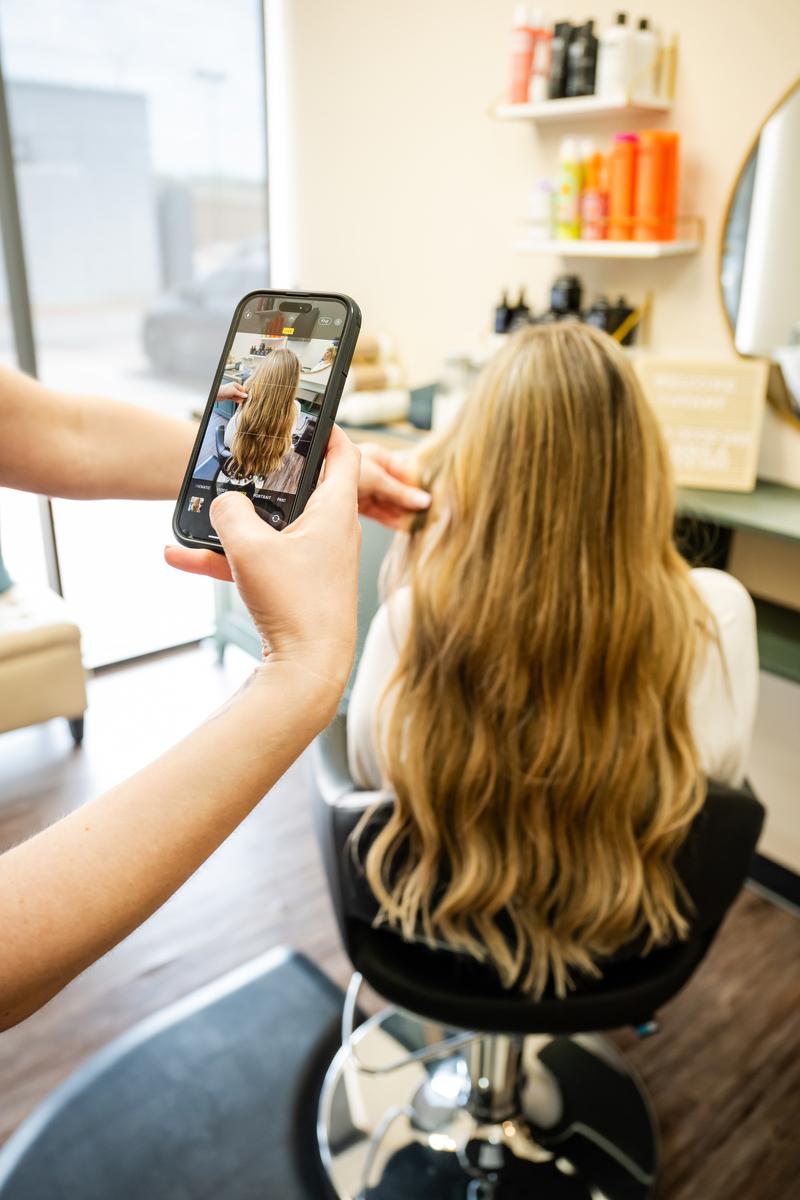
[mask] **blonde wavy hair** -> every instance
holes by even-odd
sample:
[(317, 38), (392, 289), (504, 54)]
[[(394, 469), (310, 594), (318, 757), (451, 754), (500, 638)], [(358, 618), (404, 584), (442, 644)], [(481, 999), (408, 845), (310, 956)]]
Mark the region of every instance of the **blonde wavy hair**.
[(278, 468), (291, 446), (291, 437), (295, 422), (296, 410), (294, 401), (300, 377), (300, 361), (290, 349), (280, 348), (272, 351), (264, 364), (259, 367), (247, 381), (248, 396), (239, 407), (237, 421), (226, 471), (229, 476), (266, 476)]
[(579, 971), (598, 976), (602, 959), (639, 936), (646, 950), (687, 934), (687, 904), (673, 866), (676, 851), (704, 801), (705, 787), (689, 720), (689, 688), (699, 650), (716, 628), (673, 543), (674, 500), (670, 463), (657, 423), (623, 351), (611, 338), (584, 325), (554, 325), (516, 333), (486, 368), (450, 432), (430, 442), (418, 455), (419, 480), (432, 491), (432, 507), (395, 553), (395, 580), (411, 585), (410, 630), (383, 700), (381, 744), (385, 773), (396, 798), (390, 817), (365, 852), (366, 877), (380, 906), (379, 918), (409, 939), (421, 936), (493, 964), (503, 983), (539, 996), (550, 986), (563, 995)]

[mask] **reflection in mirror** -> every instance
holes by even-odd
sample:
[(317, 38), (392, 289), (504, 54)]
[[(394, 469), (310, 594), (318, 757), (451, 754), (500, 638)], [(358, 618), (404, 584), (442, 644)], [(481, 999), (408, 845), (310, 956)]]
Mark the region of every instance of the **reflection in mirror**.
[(723, 301), (734, 332), (735, 345), (740, 354), (766, 356), (780, 365), (786, 386), (786, 404), (800, 420), (800, 87), (798, 83), (764, 124), (758, 140), (741, 170), (731, 201), (723, 239), (720, 273)]

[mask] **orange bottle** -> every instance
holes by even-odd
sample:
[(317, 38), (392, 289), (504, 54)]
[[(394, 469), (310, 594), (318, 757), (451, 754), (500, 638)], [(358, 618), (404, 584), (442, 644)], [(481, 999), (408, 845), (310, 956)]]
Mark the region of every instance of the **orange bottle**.
[(531, 22), (527, 3), (518, 3), (515, 9), (512, 39), (511, 71), (509, 97), (511, 104), (524, 104), (528, 102), (530, 83), (536, 39), (536, 32)]
[(605, 156), (599, 153), (594, 153), (587, 160), (585, 166), (585, 181), (580, 203), (581, 227), (581, 238), (585, 240), (601, 240), (607, 237), (608, 196), (607, 169)]
[(637, 135), (632, 133), (620, 133), (615, 136), (608, 166), (609, 183), (608, 208), (609, 219), (608, 230), (608, 239), (617, 241), (630, 240), (633, 235), (633, 220), (636, 185), (637, 156), (639, 139)]
[(679, 158), (680, 136), (677, 132), (667, 131), (661, 131), (660, 135), (665, 147), (666, 165), (664, 179), (663, 240), (671, 240), (675, 238), (678, 207)]
[(675, 224), (677, 204), (678, 156), (679, 134), (668, 131), (643, 131), (640, 135), (639, 159), (636, 182), (634, 238), (638, 241), (671, 240), (675, 235)]

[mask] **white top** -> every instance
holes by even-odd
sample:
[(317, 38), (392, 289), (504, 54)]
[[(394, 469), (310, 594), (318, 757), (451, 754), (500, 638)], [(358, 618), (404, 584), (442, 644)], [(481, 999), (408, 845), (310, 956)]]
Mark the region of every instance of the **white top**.
[[(699, 662), (690, 695), (690, 720), (703, 771), (716, 781), (737, 787), (744, 779), (757, 702), (758, 674), (755, 610), (748, 592), (735, 578), (721, 571), (703, 568), (691, 570), (691, 579), (718, 622), (720, 646), (711, 641)], [(398, 590), (374, 617), (364, 646), (348, 708), (348, 755), (351, 774), (360, 788), (377, 789), (384, 787), (375, 734), (376, 709), (394, 667), (408, 629), (411, 593), (409, 587)]]

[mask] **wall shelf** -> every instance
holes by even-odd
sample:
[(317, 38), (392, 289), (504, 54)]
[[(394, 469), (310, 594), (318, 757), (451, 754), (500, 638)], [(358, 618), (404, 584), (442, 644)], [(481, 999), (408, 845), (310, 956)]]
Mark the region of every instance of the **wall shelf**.
[(496, 119), (503, 121), (532, 121), (538, 123), (551, 123), (581, 119), (654, 115), (667, 113), (670, 109), (670, 102), (666, 100), (654, 102), (627, 102), (591, 95), (549, 100), (536, 103), (514, 104), (499, 104), (494, 107), (492, 114)]
[(676, 239), (669, 241), (646, 242), (597, 240), (591, 241), (564, 239), (523, 240), (515, 247), (519, 253), (567, 257), (621, 259), (654, 259), (694, 254), (699, 251), (701, 243), (696, 239)]

